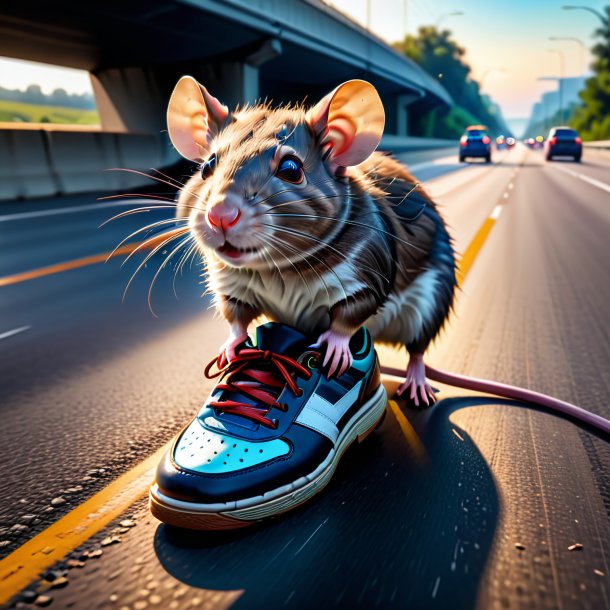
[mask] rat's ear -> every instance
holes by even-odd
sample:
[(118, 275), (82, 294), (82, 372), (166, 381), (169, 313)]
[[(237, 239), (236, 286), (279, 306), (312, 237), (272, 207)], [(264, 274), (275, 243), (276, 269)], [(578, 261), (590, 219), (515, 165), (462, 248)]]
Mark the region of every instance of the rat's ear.
[(383, 133), (385, 118), (382, 102), (374, 86), (364, 80), (350, 80), (339, 86), (314, 106), (307, 114), (307, 121), (322, 143), (329, 143), (333, 147), (329, 157), (337, 165), (345, 167), (357, 165), (369, 157), (377, 147)]
[(229, 113), (227, 107), (222, 104), (191, 76), (183, 76), (176, 85), (170, 99), (167, 112), (167, 121), (170, 138), (174, 146), (182, 156), (195, 161), (201, 161), (208, 156), (210, 142), (227, 118)]

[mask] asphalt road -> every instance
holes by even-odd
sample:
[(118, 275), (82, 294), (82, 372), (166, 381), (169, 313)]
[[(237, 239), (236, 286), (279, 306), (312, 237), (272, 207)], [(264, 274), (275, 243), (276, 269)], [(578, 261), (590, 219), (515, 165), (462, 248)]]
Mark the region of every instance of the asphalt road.
[[(188, 534), (158, 524), (140, 500), (127, 512), (137, 526), (121, 528), (122, 543), (105, 546), (103, 556), (69, 572), (69, 586), (49, 592), (55, 607), (108, 607), (221, 608), (305, 607), (494, 608), (610, 608), (610, 445), (573, 424), (545, 413), (442, 387), (440, 403), (427, 413), (405, 412), (415, 432), (407, 434), (392, 413), (366, 443), (349, 451), (331, 485), (311, 503), (271, 523), (230, 535)], [(199, 270), (186, 267), (172, 295), (172, 270), (162, 276), (152, 296), (157, 319), (148, 310), (146, 291), (163, 255), (154, 259), (120, 304), (129, 271), (116, 260), (2, 287), (0, 349), (4, 377), (0, 389), (0, 447), (0, 540), (8, 542), (0, 552), (9, 552), (166, 442), (195, 412), (209, 388), (201, 371), (226, 333), (223, 323), (213, 318), (198, 282)], [(421, 162), (409, 157), (416, 174), (440, 202), (462, 252), (490, 214), (497, 220), (465, 283), (452, 320), (428, 356), (430, 363), (440, 368), (534, 388), (609, 417), (609, 360), (610, 160), (606, 154), (587, 151), (582, 164), (558, 161), (546, 165), (541, 152), (520, 148), (497, 155), (494, 165), (462, 164), (447, 156)], [(110, 250), (120, 236), (142, 224), (140, 218), (129, 217), (100, 232), (96, 228), (112, 210), (97, 208), (54, 215), (0, 220), (0, 277)], [(404, 362), (404, 356), (381, 349), (382, 362), (394, 365)], [(120, 525), (105, 529), (83, 548), (94, 548)], [(81, 197), (60, 205), (78, 207), (93, 200)], [(44, 210), (43, 202), (27, 211)]]

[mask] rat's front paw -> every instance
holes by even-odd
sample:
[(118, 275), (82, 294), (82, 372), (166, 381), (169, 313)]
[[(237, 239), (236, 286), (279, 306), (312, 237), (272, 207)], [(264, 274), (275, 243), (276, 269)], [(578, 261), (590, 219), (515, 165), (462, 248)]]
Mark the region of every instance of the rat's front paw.
[(232, 362), (235, 358), (237, 354), (236, 350), (248, 337), (247, 332), (234, 333), (232, 332), (229, 337), (221, 347), (219, 351), (219, 369), (227, 365), (225, 364)]
[(326, 346), (326, 351), (323, 363), (324, 368), (328, 365), (328, 378), (332, 377), (336, 373), (337, 377), (341, 376), (344, 372), (348, 370), (352, 363), (352, 356), (349, 347), (351, 337), (337, 333), (336, 331), (329, 329), (320, 335), (316, 343), (311, 347), (319, 347)]

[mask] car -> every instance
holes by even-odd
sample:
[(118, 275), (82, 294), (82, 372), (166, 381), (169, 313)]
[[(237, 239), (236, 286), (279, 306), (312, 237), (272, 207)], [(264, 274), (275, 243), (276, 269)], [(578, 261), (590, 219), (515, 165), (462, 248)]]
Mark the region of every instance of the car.
[(516, 142), (515, 138), (510, 136), (506, 138), (505, 142), (508, 149), (512, 149), (515, 146)]
[(467, 157), (480, 157), (484, 158), (486, 163), (491, 163), (491, 138), (489, 137), (487, 128), (482, 125), (473, 125), (466, 128), (465, 132), (460, 138), (459, 161), (464, 162)]
[(507, 141), (503, 135), (499, 135), (496, 139), (496, 148), (497, 150), (501, 150), (505, 149), (507, 145)]
[(560, 126), (551, 128), (546, 143), (546, 150), (545, 157), (547, 161), (552, 161), (554, 157), (561, 156), (567, 156), (571, 157), (577, 162), (581, 162), (582, 152), (582, 141), (577, 131), (567, 126)]

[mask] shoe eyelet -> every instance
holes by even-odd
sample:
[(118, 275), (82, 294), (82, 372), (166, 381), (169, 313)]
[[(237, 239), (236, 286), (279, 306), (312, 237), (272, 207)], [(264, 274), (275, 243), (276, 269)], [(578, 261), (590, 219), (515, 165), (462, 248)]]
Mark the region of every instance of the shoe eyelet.
[(273, 419), (272, 421), (271, 419), (272, 426), (275, 431), (279, 426), (279, 420), (277, 419)]
[(313, 356), (310, 356), (307, 361), (307, 366), (309, 369), (313, 369), (317, 368), (318, 361), (316, 360), (318, 359)]

